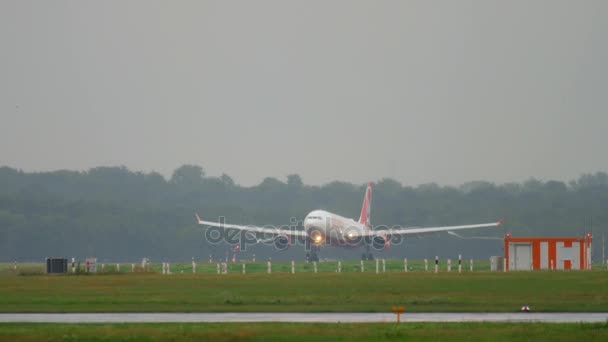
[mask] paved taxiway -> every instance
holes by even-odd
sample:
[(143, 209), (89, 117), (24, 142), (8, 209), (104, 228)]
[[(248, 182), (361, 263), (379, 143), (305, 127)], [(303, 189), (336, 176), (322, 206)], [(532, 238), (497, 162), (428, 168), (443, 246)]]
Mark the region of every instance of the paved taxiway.
[[(0, 323), (159, 323), (199, 323), (222, 322), (282, 322), (335, 323), (339, 322), (350, 323), (392, 322), (396, 320), (396, 316), (391, 313), (64, 313), (2, 313), (0, 317)], [(401, 322), (534, 322), (557, 323), (595, 322), (608, 322), (608, 313), (406, 313), (401, 316)]]

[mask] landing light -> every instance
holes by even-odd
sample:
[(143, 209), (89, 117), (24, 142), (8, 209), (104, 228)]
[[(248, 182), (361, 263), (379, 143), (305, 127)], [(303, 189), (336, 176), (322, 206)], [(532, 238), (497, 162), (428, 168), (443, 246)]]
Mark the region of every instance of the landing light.
[(351, 238), (353, 237), (353, 233), (348, 233), (348, 237)]
[(316, 234), (314, 240), (315, 238), (315, 241), (319, 242), (321, 241), (321, 237), (320, 234)]

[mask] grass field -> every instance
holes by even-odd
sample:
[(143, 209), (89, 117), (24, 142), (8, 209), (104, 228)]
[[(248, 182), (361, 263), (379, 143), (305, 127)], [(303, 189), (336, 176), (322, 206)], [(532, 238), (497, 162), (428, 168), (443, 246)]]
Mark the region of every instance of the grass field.
[[(116, 273), (109, 272), (96, 275), (38, 276), (17, 276), (15, 272), (5, 269), (0, 272), (0, 312), (267, 312), (387, 312), (395, 305), (404, 305), (409, 312), (514, 312), (526, 303), (536, 312), (608, 312), (608, 273), (604, 271), (580, 272), (470, 272), (459, 274), (455, 272), (391, 272), (376, 274), (374, 270), (364, 272), (346, 271), (349, 267), (356, 267), (358, 263), (344, 264), (344, 274), (322, 269), (332, 266), (322, 262), (317, 275), (308, 270), (293, 274), (289, 274), (290, 263), (276, 265), (277, 271), (269, 275), (264, 273), (265, 264), (248, 265), (251, 272), (245, 275), (234, 272), (224, 275), (215, 275), (215, 265), (210, 265), (208, 272), (162, 275), (154, 272)], [(32, 270), (27, 270), (24, 274), (37, 274)], [(28, 265), (19, 265), (26, 270)]]
[(0, 340), (59, 341), (90, 340), (118, 341), (123, 340), (170, 340), (227, 341), (241, 340), (258, 341), (274, 340), (283, 341), (309, 341), (313, 339), (336, 341), (389, 341), (413, 339), (417, 341), (435, 341), (439, 340), (460, 341), (511, 341), (515, 340), (554, 341), (608, 341), (608, 324), (541, 324), (537, 323), (515, 324), (481, 323), (451, 323), (447, 324), (421, 323), (396, 324), (392, 323), (376, 324), (314, 324), (264, 323), (262, 324), (127, 324), (99, 325), (33, 324), (0, 324)]

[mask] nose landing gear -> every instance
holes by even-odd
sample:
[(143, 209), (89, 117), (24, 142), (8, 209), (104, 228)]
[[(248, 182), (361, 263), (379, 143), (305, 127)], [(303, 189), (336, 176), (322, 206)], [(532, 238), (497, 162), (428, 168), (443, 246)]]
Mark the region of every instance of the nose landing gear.
[(310, 246), (310, 252), (306, 252), (306, 262), (319, 262), (319, 255), (316, 253), (320, 250), (319, 246), (317, 246), (311, 243), (309, 243), (308, 246)]
[(319, 260), (318, 256), (317, 254), (313, 252), (314, 253), (306, 253), (306, 261), (309, 262), (318, 262)]

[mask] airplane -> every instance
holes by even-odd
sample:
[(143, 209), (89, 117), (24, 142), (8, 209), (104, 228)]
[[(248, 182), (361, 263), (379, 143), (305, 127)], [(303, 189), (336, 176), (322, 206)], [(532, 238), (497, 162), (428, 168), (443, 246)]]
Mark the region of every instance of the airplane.
[(419, 235), (427, 233), (446, 232), (450, 233), (455, 230), (494, 227), (498, 227), (503, 223), (504, 219), (497, 222), (478, 224), (421, 228), (384, 228), (374, 230), (371, 224), (372, 183), (370, 182), (367, 186), (359, 219), (357, 221), (323, 210), (313, 210), (303, 220), (304, 230), (286, 230), (275, 228), (237, 225), (221, 222), (203, 221), (196, 212), (195, 214), (198, 224), (225, 229), (232, 229), (248, 233), (261, 234), (272, 237), (273, 242), (278, 249), (284, 250), (293, 243), (295, 239), (304, 240), (306, 248), (306, 261), (318, 261), (318, 252), (322, 246), (336, 246), (350, 248), (365, 247), (366, 251), (362, 256), (362, 260), (374, 260), (369, 247), (379, 250), (390, 248), (391, 238), (395, 236), (399, 237), (411, 235)]

